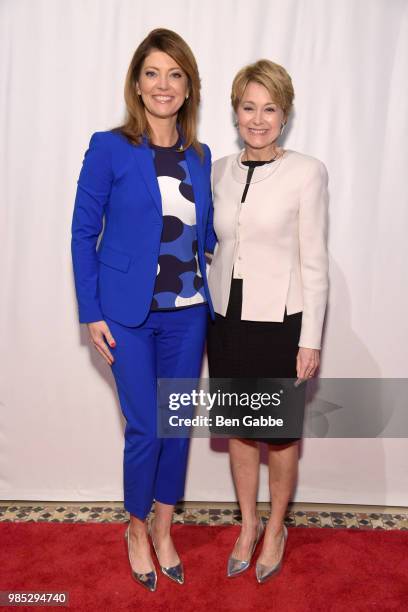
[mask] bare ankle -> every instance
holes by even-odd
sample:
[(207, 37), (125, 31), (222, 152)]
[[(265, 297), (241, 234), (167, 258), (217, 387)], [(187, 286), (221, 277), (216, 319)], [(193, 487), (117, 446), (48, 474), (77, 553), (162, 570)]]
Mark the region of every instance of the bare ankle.
[(243, 517), (242, 520), (242, 529), (247, 530), (255, 530), (259, 522), (259, 518), (257, 514), (253, 514), (255, 515)]
[(151, 526), (151, 530), (155, 537), (160, 539), (165, 538), (170, 536), (171, 525), (170, 525), (166, 523), (161, 523), (159, 520), (155, 519), (152, 522)]
[(268, 534), (275, 536), (279, 535), (283, 533), (283, 522), (275, 523), (277, 522), (272, 523), (268, 522), (266, 530)]
[(146, 538), (147, 534), (146, 525), (142, 523), (131, 522), (129, 528), (129, 533), (132, 538), (141, 539), (139, 540)]

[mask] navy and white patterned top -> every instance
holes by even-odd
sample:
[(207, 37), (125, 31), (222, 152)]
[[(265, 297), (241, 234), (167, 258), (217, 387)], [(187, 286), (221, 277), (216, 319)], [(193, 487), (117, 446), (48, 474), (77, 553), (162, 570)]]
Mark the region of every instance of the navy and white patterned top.
[(163, 147), (150, 144), (152, 152), (162, 201), (163, 224), (157, 273), (151, 306), (151, 310), (165, 310), (207, 303), (197, 257), (197, 234), (195, 201), (190, 177), (184, 152), (178, 150), (181, 145), (181, 137), (178, 141), (173, 147)]

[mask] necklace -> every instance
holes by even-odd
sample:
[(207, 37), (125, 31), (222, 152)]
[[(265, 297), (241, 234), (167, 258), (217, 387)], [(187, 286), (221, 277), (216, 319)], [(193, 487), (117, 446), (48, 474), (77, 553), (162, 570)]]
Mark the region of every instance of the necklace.
[[(278, 151), (278, 155), (276, 159), (273, 163), (267, 163), (257, 166), (255, 171), (251, 179), (251, 183), (256, 183), (264, 180), (277, 173), (280, 167), (291, 154), (291, 150), (284, 150), (282, 149)], [(248, 167), (242, 163), (246, 152), (245, 150), (241, 150), (238, 154), (233, 156), (231, 162), (231, 169), (233, 178), (239, 183), (246, 184), (247, 181)]]
[[(284, 152), (283, 149), (279, 148), (278, 148), (273, 158), (269, 160), (266, 161), (266, 163), (270, 163), (276, 160), (279, 154), (283, 153)], [(241, 161), (264, 161), (262, 160), (249, 160), (248, 157), (247, 151), (245, 150), (244, 154)], [(245, 156), (245, 160), (244, 158)]]

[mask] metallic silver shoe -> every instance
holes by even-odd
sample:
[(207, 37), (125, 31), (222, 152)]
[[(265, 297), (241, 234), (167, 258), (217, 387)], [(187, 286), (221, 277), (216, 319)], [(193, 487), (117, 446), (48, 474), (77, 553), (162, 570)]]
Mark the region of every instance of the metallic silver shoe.
[(282, 566), (283, 558), (286, 546), (286, 542), (288, 537), (288, 532), (286, 526), (287, 525), (283, 525), (283, 547), (281, 555), (279, 561), (275, 565), (271, 566), (267, 566), (262, 564), (258, 562), (256, 564), (256, 576), (259, 583), (263, 583), (279, 572)]
[(147, 589), (152, 592), (156, 590), (157, 582), (157, 575), (155, 570), (147, 573), (139, 573), (134, 571), (131, 564), (130, 557), (130, 552), (129, 529), (128, 525), (124, 536), (127, 543), (128, 555), (132, 575), (135, 580), (140, 584)]
[[(264, 526), (263, 522), (260, 517), (257, 528), (257, 534), (251, 549), (250, 551), (250, 555), (248, 560), (240, 560), (235, 558), (231, 555), (228, 560), (227, 569), (227, 576), (232, 577), (236, 576), (242, 573), (248, 569), (250, 565), (252, 557), (259, 542), (264, 532)], [(238, 538), (235, 543), (236, 544), (239, 538)]]
[(157, 559), (158, 559), (162, 573), (172, 580), (180, 584), (184, 584), (184, 573), (183, 566), (181, 562), (175, 566), (167, 567), (161, 565), (153, 538), (152, 533), (152, 528), (153, 518), (149, 525), (149, 532)]

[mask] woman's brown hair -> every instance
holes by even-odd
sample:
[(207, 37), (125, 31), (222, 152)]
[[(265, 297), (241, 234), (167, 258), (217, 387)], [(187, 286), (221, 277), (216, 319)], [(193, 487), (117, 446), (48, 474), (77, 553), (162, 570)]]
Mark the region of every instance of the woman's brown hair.
[(151, 131), (146, 116), (142, 99), (137, 93), (136, 86), (144, 60), (152, 50), (159, 50), (169, 55), (187, 75), (189, 95), (178, 112), (178, 120), (184, 141), (184, 149), (192, 145), (203, 158), (203, 150), (197, 139), (197, 131), (198, 109), (200, 101), (200, 79), (196, 61), (190, 48), (181, 36), (169, 29), (159, 28), (150, 32), (137, 48), (133, 56), (126, 76), (124, 92), (127, 114), (124, 124), (114, 129), (119, 131), (135, 144), (140, 144), (143, 136), (151, 137)]

